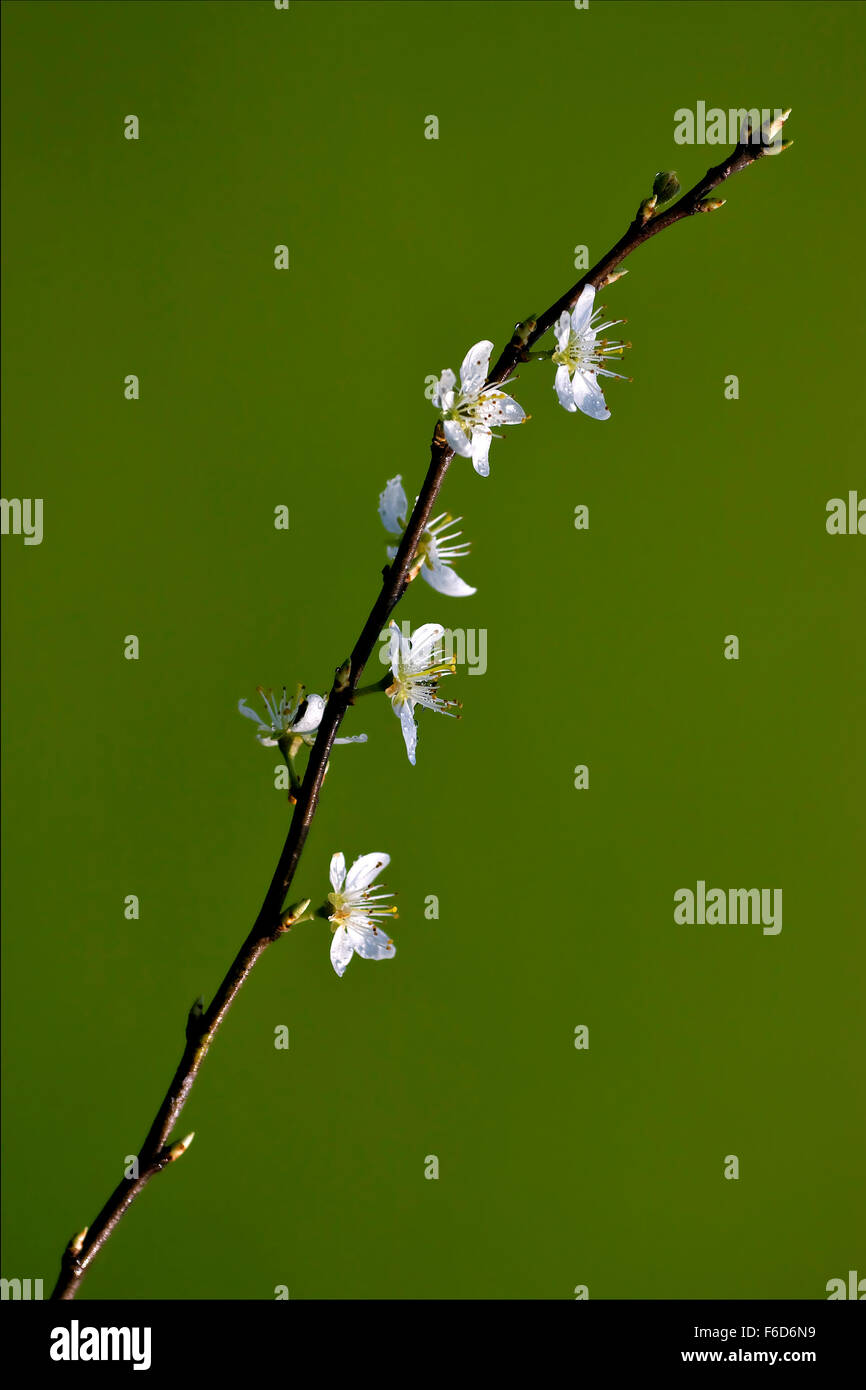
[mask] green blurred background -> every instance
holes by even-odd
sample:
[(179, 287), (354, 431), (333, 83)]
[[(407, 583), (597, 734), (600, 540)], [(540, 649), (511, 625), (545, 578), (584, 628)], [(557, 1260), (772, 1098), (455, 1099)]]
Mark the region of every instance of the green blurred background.
[[(793, 150), (732, 180), (723, 212), (678, 226), (638, 252), (604, 302), (629, 319), (631, 385), (612, 384), (606, 425), (558, 408), (549, 364), (523, 367), (513, 391), (534, 420), (493, 445), (488, 481), (457, 459), (442, 494), (475, 546), (460, 570), (479, 593), (451, 601), (416, 583), (397, 616), (488, 632), (488, 672), (448, 682), (465, 707), (461, 724), (423, 714), (414, 770), (385, 699), (361, 703), (345, 728), (370, 742), (336, 751), (294, 895), (324, 896), (330, 853), (387, 849), (400, 906), (396, 962), (332, 973), (324, 924), (302, 926), (267, 953), (229, 1016), (180, 1123), (196, 1143), (136, 1204), (91, 1271), (81, 1297), (270, 1298), (284, 1284), (293, 1298), (558, 1298), (731, 1297), (825, 1298), (826, 1280), (865, 1268), (858, 1199), (862, 1138), (863, 538), (825, 533), (825, 502), (866, 484), (862, 461), (862, 6), (850, 3), (460, 3), (250, 3), (8, 3), (5, 7), (5, 496), (44, 497), (43, 545), (5, 536), (5, 1274), (54, 1279), (64, 1241), (93, 1217), (140, 1143), (180, 1053), (189, 1002), (212, 994), (258, 908), (287, 826), (287, 799), (235, 703), (261, 683), (326, 689), (371, 606), (385, 554), (376, 496), (394, 472), (420, 486), (434, 418), (424, 380), (554, 300), (575, 279), (574, 246), (598, 256), (619, 237), (659, 168), (676, 168), (688, 187), (723, 151), (673, 143), (677, 107), (792, 106)], [(784, 930), (674, 926), (673, 892), (702, 878), (711, 886), (783, 888)], [(740, 661), (722, 658), (726, 634), (740, 636)], [(124, 920), (124, 896), (140, 896), (140, 921)], [(140, 376), (141, 400), (124, 400), (126, 374)], [(276, 244), (290, 246), (290, 270), (273, 269)], [(573, 789), (575, 765), (589, 765), (590, 790)], [(740, 1180), (723, 1179), (725, 1155), (739, 1156)], [(577, 504), (590, 506), (590, 530), (573, 529)], [(128, 633), (140, 637), (140, 660), (122, 658)], [(290, 530), (273, 529), (276, 505), (290, 507)], [(122, 138), (129, 113), (140, 117), (140, 140)], [(589, 1051), (574, 1050), (576, 1025), (590, 1027)], [(740, 400), (724, 399), (727, 374), (739, 375)], [(290, 1050), (274, 1050), (276, 1026), (290, 1028)]]

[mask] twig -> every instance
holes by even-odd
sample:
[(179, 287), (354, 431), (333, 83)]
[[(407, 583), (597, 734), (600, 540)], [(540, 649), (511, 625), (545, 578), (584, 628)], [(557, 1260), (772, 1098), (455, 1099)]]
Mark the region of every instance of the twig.
[[(383, 572), (383, 584), (349, 659), (338, 668), (299, 791), (288, 834), (259, 913), (206, 1012), (192, 1009), (187, 1024), (187, 1042), (171, 1082), (138, 1155), (138, 1177), (122, 1179), (90, 1227), (71, 1240), (62, 1258), (60, 1277), (51, 1296), (54, 1300), (73, 1300), (89, 1267), (137, 1196), (153, 1177), (184, 1153), (190, 1138), (174, 1146), (168, 1142), (215, 1036), (240, 989), (267, 947), (292, 925), (281, 910), (298, 865), (317, 806), (334, 739), (358, 689), (358, 683), (381, 632), (406, 589), (417, 549), (453, 455), (438, 424), (432, 438), (430, 463), (424, 483), (391, 566)], [(543, 314), (520, 323), (490, 372), (488, 384), (502, 383), (565, 309), (571, 309), (585, 285), (603, 288), (626, 257), (650, 238), (699, 211), (709, 192), (768, 152), (761, 144), (739, 144), (723, 162), (708, 171), (701, 180), (667, 210), (653, 214), (654, 200), (647, 200), (617, 244)]]

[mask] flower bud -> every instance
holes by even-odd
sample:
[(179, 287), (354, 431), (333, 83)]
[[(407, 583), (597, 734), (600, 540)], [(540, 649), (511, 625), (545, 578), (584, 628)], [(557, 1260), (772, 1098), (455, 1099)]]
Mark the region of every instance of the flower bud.
[(701, 200), (697, 205), (697, 210), (701, 212), (710, 212), (720, 209), (725, 203), (727, 199), (720, 199), (708, 197)]
[(516, 346), (525, 347), (537, 326), (537, 320), (533, 317), (529, 317), (528, 319), (517, 323), (512, 336), (511, 343)]
[(67, 1248), (69, 1255), (77, 1257), (81, 1253), (89, 1227), (85, 1227), (71, 1239)]
[(762, 143), (767, 144), (773, 142), (791, 113), (790, 107), (776, 118), (762, 127)]
[(773, 144), (763, 147), (761, 153), (765, 155), (769, 155), (774, 156), (782, 153), (789, 148), (794, 142), (793, 138), (779, 142), (779, 144)]
[(637, 220), (642, 224), (649, 220), (656, 208), (658, 199), (654, 193), (650, 198), (645, 199), (641, 204), (638, 210), (637, 216)]
[(653, 194), (660, 204), (666, 203), (677, 197), (682, 189), (675, 171), (661, 171), (656, 174), (653, 186)]
[(182, 1140), (171, 1147), (168, 1154), (168, 1161), (172, 1162), (182, 1156), (190, 1146), (195, 1136), (195, 1132), (191, 1132)]
[(310, 899), (304, 899), (292, 905), (281, 914), (280, 923), (282, 930), (287, 930), (292, 926), (302, 920), (306, 920), (305, 915), (310, 905)]
[(598, 288), (605, 288), (622, 278), (629, 273), (629, 269), (625, 267), (608, 274)]

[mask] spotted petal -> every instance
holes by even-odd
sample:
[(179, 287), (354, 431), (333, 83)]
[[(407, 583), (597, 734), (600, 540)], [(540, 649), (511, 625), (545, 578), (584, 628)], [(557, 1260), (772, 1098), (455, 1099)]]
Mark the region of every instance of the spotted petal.
[(395, 954), (395, 947), (384, 929), (380, 927), (363, 930), (354, 929), (350, 926), (348, 932), (349, 939), (355, 952), (363, 958), (373, 960), (392, 959)]
[(346, 892), (353, 892), (369, 887), (373, 882), (381, 869), (385, 869), (390, 862), (390, 856), (383, 852), (371, 852), (357, 858), (350, 869), (346, 878)]
[(590, 417), (599, 420), (605, 420), (610, 418), (610, 412), (606, 404), (604, 396), (598, 386), (594, 374), (588, 373), (575, 372), (572, 382), (572, 390), (574, 401), (578, 409)]
[(504, 395), (499, 399), (490, 399), (486, 420), (491, 424), (506, 424), (511, 425), (521, 423), (525, 418), (525, 412), (518, 402), (508, 395)]

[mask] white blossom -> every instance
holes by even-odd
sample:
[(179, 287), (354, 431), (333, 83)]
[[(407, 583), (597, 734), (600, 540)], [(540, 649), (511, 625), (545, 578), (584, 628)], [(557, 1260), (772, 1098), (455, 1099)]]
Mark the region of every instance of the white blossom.
[[(436, 591), (451, 596), (469, 596), (477, 591), (465, 583), (452, 568), (453, 560), (467, 556), (470, 550), (470, 542), (455, 543), (463, 532), (449, 530), (463, 518), (444, 513), (429, 521), (417, 545), (413, 568)], [(379, 515), (387, 531), (394, 536), (401, 537), (407, 524), (410, 513), (400, 474), (389, 480), (379, 499)], [(397, 546), (387, 546), (388, 559), (393, 560), (397, 552)]]
[(564, 310), (555, 326), (558, 348), (553, 354), (553, 361), (558, 364), (554, 385), (560, 404), (570, 412), (581, 411), (594, 419), (605, 420), (611, 417), (597, 379), (598, 375), (625, 379), (622, 374), (611, 371), (605, 365), (607, 358), (621, 355), (625, 344), (598, 338), (598, 334), (624, 320), (595, 323), (603, 310), (593, 311), (595, 288), (588, 284), (582, 291), (571, 313)]
[[(241, 714), (257, 723), (258, 729), (256, 737), (262, 746), (270, 747), (277, 746), (282, 738), (296, 738), (312, 747), (326, 705), (325, 698), (317, 694), (305, 695), (303, 687), (299, 687), (294, 700), (289, 699), (285, 686), (278, 700), (273, 691), (256, 687), (266, 708), (266, 715), (264, 719), (243, 700), (238, 701), (238, 709)], [(334, 744), (363, 743), (367, 741), (367, 734), (361, 734), (356, 736), (336, 738)]]
[(443, 371), (434, 390), (433, 403), (440, 411), (447, 444), (459, 455), (471, 458), (476, 472), (483, 476), (489, 475), (488, 457), (492, 436), (492, 426), (519, 424), (527, 418), (521, 406), (498, 386), (485, 386), (493, 343), (483, 339), (468, 351), (460, 369), (460, 388), (456, 389), (456, 377), (450, 369)]
[(454, 717), (459, 703), (444, 701), (438, 695), (438, 681), (443, 675), (453, 674), (456, 669), (456, 662), (453, 656), (447, 661), (443, 659), (441, 642), (445, 629), (442, 625), (431, 623), (423, 625), (409, 638), (403, 636), (393, 618), (389, 624), (392, 683), (385, 692), (391, 700), (393, 709), (400, 721), (410, 763), (414, 765), (416, 760), (417, 734), (414, 713), (416, 704)]
[(372, 960), (392, 959), (396, 949), (385, 931), (377, 925), (377, 919), (397, 917), (396, 907), (379, 905), (394, 894), (371, 891), (381, 886), (374, 882), (380, 870), (390, 863), (388, 854), (375, 852), (359, 856), (347, 873), (343, 852), (337, 852), (332, 857), (330, 865), (330, 879), (333, 891), (327, 897), (334, 910), (329, 918), (332, 934), (330, 957), (337, 975), (342, 977), (353, 954)]

